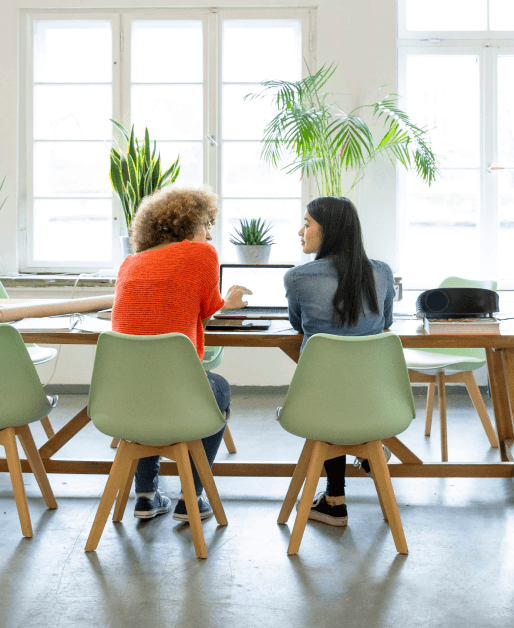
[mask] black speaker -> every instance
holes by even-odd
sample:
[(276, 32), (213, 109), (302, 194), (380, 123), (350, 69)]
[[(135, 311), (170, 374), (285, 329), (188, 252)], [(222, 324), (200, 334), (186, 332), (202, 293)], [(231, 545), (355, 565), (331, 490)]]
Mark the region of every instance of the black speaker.
[(488, 317), (499, 311), (499, 298), (497, 293), (491, 290), (479, 288), (440, 288), (426, 291), (420, 294), (416, 302), (416, 314), (417, 318), (427, 317), (432, 319), (445, 318)]

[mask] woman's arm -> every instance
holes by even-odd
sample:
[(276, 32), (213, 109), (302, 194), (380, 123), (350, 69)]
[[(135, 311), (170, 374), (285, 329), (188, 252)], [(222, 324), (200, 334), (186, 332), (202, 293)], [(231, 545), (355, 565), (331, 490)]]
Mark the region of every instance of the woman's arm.
[(301, 307), (298, 299), (297, 292), (294, 285), (294, 277), (288, 273), (292, 272), (288, 270), (284, 278), (284, 282), (286, 290), (286, 296), (288, 303), (288, 315), (292, 328), (303, 334), (303, 330), (301, 322)]

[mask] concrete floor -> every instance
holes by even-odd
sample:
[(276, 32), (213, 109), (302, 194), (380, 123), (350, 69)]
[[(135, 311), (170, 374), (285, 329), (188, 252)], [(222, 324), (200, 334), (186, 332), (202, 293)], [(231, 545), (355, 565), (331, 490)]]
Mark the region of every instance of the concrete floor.
[[(320, 523), (309, 522), (298, 556), (285, 555), (294, 518), (285, 527), (275, 523), (289, 479), (262, 479), (216, 478), (230, 525), (219, 528), (213, 518), (203, 524), (209, 559), (196, 559), (189, 527), (174, 521), (169, 514), (144, 523), (132, 518), (133, 500), (129, 504), (122, 524), (108, 522), (97, 551), (86, 554), (83, 549), (107, 477), (49, 475), (60, 508), (47, 511), (32, 475), (24, 475), (35, 537), (22, 538), (8, 474), (0, 474), (0, 628), (67, 628), (137, 628), (148, 625), (152, 628), (318, 628), (440, 628), (495, 628), (512, 625), (514, 614), (514, 485), (512, 479), (392, 479), (410, 551), (408, 556), (397, 555), (388, 525), (383, 521), (372, 481), (367, 478), (350, 478), (347, 483), (349, 527), (339, 530)], [(230, 456), (222, 444), (218, 459), (297, 460), (302, 442), (284, 431), (274, 419), (275, 408), (283, 402), (283, 395), (235, 394), (231, 426), (239, 453)], [(467, 395), (449, 394), (448, 401), (450, 459), (475, 461), (498, 460), (498, 451), (491, 449)], [(423, 397), (416, 397), (418, 417), (401, 439), (426, 461), (440, 459), (437, 420), (432, 438), (423, 437)], [(60, 453), (60, 457), (112, 456), (108, 439), (90, 425)], [(63, 395), (51, 418), (57, 428), (87, 401), (83, 395)], [(162, 478), (161, 487), (174, 500), (179, 496), (178, 478)], [(44, 443), (43, 429), (37, 423), (32, 430), (38, 444)]]

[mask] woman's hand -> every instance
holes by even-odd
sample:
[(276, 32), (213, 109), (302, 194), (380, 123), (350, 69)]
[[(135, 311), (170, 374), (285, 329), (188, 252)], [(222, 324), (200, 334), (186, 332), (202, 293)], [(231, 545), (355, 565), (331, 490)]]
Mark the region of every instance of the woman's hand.
[(241, 300), (244, 293), (252, 296), (253, 292), (245, 287), (237, 285), (229, 287), (225, 296), (225, 304), (222, 309), (223, 310), (241, 309), (247, 306), (249, 302)]

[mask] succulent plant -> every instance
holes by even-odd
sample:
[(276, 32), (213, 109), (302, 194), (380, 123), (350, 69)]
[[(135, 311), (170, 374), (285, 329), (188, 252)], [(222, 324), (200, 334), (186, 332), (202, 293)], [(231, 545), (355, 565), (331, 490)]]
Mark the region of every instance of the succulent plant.
[(271, 230), (271, 225), (267, 225), (265, 221), (260, 218), (257, 219), (252, 219), (249, 221), (245, 219), (240, 219), (240, 229), (234, 228), (236, 235), (231, 236), (230, 242), (236, 245), (269, 245), (274, 244), (272, 234), (265, 236)]

